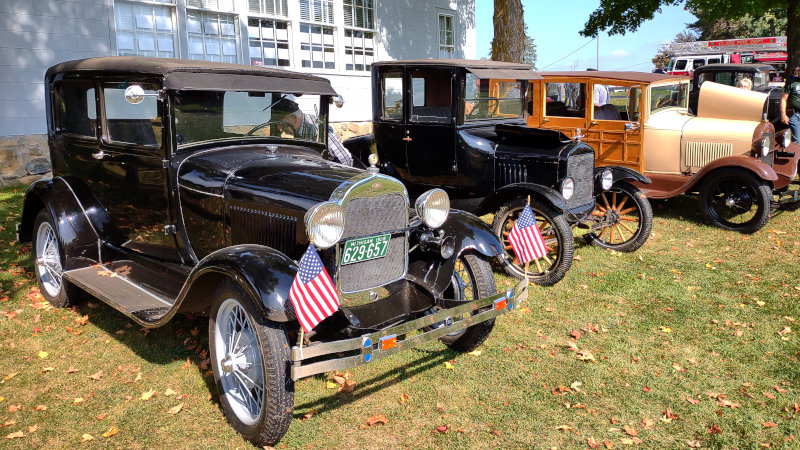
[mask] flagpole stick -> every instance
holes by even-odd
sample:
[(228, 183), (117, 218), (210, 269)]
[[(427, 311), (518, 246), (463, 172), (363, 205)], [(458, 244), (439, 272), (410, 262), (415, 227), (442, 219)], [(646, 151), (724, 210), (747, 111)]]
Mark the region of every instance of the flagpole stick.
[(304, 337), (304, 330), (301, 325), (300, 329), (300, 333), (299, 338), (300, 342), (299, 343), (299, 348), (301, 352), (302, 352)]

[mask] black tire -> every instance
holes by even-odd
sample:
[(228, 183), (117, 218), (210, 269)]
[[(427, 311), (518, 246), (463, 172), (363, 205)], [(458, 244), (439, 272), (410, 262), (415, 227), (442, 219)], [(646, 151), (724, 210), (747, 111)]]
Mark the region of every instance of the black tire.
[[(290, 375), (290, 348), (288, 335), (284, 324), (270, 321), (261, 317), (254, 307), (254, 300), (233, 280), (225, 280), (215, 292), (209, 323), (209, 346), (215, 382), (224, 413), (235, 430), (248, 440), (259, 446), (274, 445), (284, 436), (291, 422), (294, 404), (294, 383)], [(229, 330), (234, 330), (233, 336), (243, 336), (236, 342), (231, 342), (235, 337), (225, 342)], [(261, 398), (258, 402), (258, 389), (246, 385), (251, 379), (255, 387), (261, 382)], [(248, 335), (251, 342), (243, 347), (238, 346)], [(226, 361), (226, 356), (232, 354), (245, 355)], [(260, 360), (255, 362), (256, 351)], [(217, 341), (218, 332), (221, 340)]]
[[(549, 205), (532, 198), (530, 204), (538, 225), (548, 249), (547, 256), (551, 263), (541, 260), (542, 269), (540, 273), (534, 263), (530, 264), (528, 271), (528, 280), (536, 285), (545, 286), (551, 286), (563, 279), (572, 264), (574, 248), (573, 236), (568, 223), (563, 214), (557, 212)], [(526, 199), (516, 199), (505, 204), (495, 213), (492, 228), (504, 246), (507, 258), (501, 263), (504, 270), (507, 274), (518, 279), (524, 279), (524, 267), (520, 265), (508, 240), (508, 234), (525, 205)]]
[[(598, 232), (590, 232), (584, 235), (585, 242), (607, 249), (623, 252), (632, 252), (640, 248), (649, 238), (652, 228), (653, 215), (651, 206), (645, 195), (636, 187), (629, 183), (622, 181), (613, 185), (609, 191), (600, 192), (596, 197), (596, 207), (592, 214), (609, 223)], [(613, 235), (616, 230), (617, 236)]]
[(701, 208), (705, 216), (713, 225), (723, 229), (748, 234), (756, 232), (768, 222), (771, 216), (773, 195), (770, 185), (765, 181), (746, 171), (734, 169), (724, 169), (713, 172), (704, 180), (700, 190), (700, 198)]
[[(71, 284), (63, 278), (63, 269), (65, 262), (65, 255), (53, 220), (47, 210), (43, 209), (36, 215), (32, 236), (32, 250), (36, 277), (42, 296), (53, 306), (61, 308), (68, 306), (77, 296), (79, 292), (78, 288)], [(46, 229), (50, 229), (52, 242), (48, 242)]]
[[(473, 254), (462, 254), (457, 261), (450, 285), (444, 293), (443, 298), (462, 300), (466, 302), (491, 296), (496, 293), (496, 286), (490, 263), (485, 259)], [(494, 318), (466, 328), (459, 332), (439, 338), (443, 343), (452, 349), (461, 352), (468, 352), (473, 350), (483, 343), (492, 331), (494, 324)]]

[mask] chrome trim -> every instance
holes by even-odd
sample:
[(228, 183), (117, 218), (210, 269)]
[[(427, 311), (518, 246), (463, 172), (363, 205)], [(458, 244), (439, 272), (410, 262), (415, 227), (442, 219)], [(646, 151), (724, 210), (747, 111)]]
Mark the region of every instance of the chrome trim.
[[(293, 345), (290, 356), (292, 363), (291, 376), (294, 380), (325, 372), (344, 369), (364, 365), (376, 360), (462, 330), (468, 327), (496, 317), (510, 311), (527, 298), (528, 282), (523, 280), (507, 291), (447, 309), (376, 332), (344, 340), (316, 344), (302, 348)], [(423, 329), (439, 322), (443, 322), (452, 317), (464, 317), (454, 321), (450, 325), (423, 332), (397, 341), (396, 347), (381, 351), (379, 344), (382, 338), (394, 335), (406, 337), (411, 332)], [(304, 360), (338, 354), (343, 352), (358, 352), (350, 355), (302, 365)], [(507, 300), (506, 306), (498, 310), (494, 308), (473, 315), (463, 316), (479, 309), (494, 305), (497, 300)], [(367, 348), (366, 342), (373, 344)]]

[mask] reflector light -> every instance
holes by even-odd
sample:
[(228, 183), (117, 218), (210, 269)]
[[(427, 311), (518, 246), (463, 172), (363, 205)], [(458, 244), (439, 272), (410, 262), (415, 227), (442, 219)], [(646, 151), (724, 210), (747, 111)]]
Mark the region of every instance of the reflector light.
[(506, 298), (502, 298), (495, 301), (494, 304), (496, 310), (500, 310), (506, 307), (507, 305), (507, 300)]
[(390, 336), (382, 337), (380, 341), (381, 346), (381, 350), (386, 350), (394, 348), (397, 346), (397, 337), (396, 335), (392, 335)]
[(362, 339), (362, 347), (363, 357), (364, 361), (368, 363), (371, 361), (372, 353), (372, 342), (370, 338), (366, 337)]

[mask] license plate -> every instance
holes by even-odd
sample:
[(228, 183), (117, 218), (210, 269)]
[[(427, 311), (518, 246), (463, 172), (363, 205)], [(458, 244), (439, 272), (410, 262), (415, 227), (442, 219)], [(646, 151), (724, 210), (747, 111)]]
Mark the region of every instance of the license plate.
[(390, 239), (390, 234), (381, 235), (355, 239), (350, 240), (345, 243), (342, 255), (341, 264), (344, 265), (380, 258), (386, 255)]

